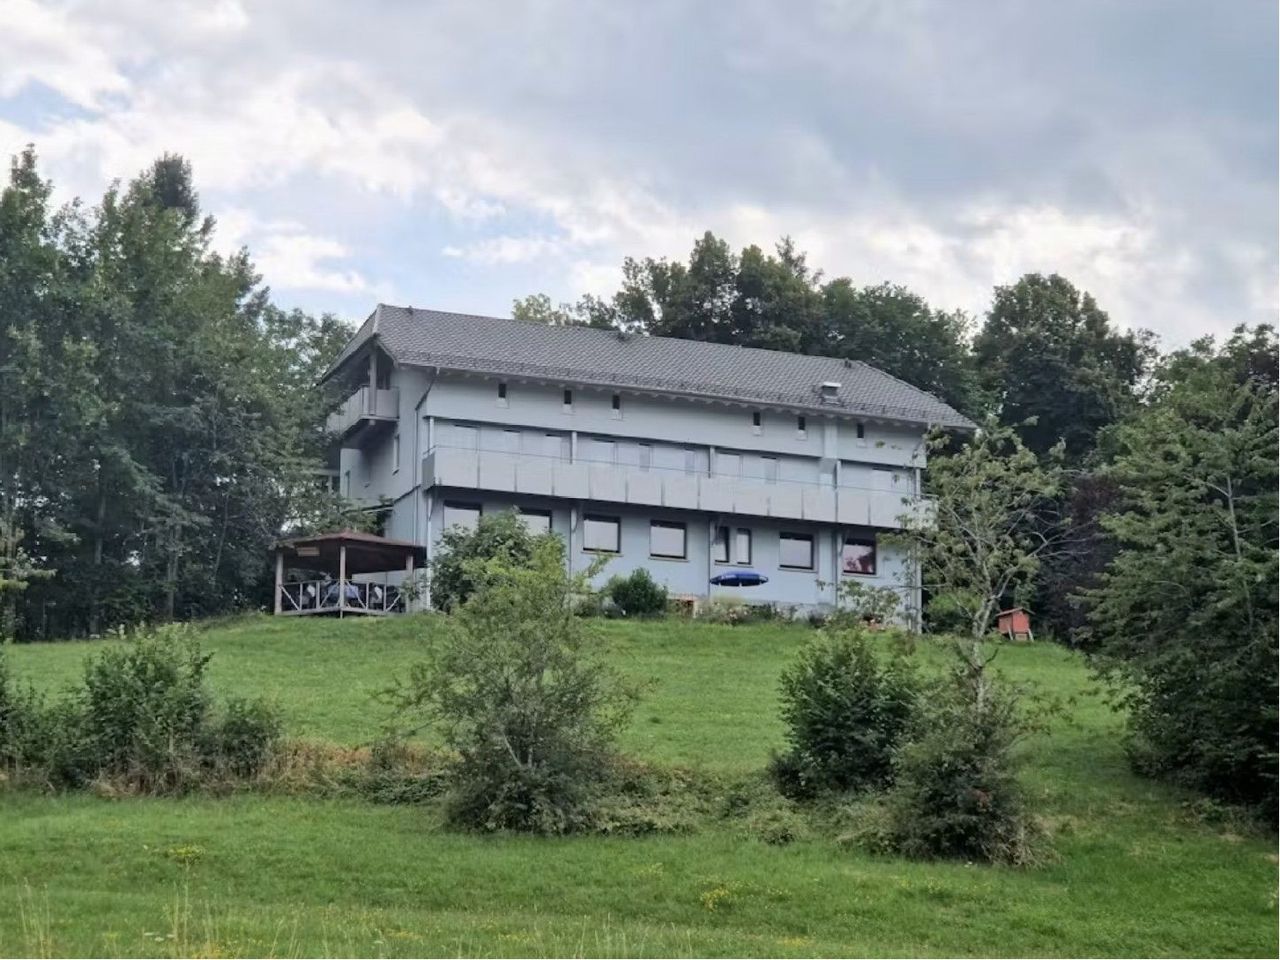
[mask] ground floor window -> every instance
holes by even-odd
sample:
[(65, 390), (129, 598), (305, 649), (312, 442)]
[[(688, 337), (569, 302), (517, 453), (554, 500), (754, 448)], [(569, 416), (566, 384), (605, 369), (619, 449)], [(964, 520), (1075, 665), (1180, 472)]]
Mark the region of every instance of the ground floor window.
[(806, 534), (782, 532), (780, 536), (779, 549), (779, 566), (783, 568), (811, 570), (814, 565), (814, 544), (812, 535)]
[(583, 528), (583, 550), (604, 553), (620, 553), (620, 518), (589, 514), (584, 517)]
[(752, 531), (746, 527), (733, 529), (727, 526), (720, 526), (716, 528), (713, 549), (713, 560), (718, 563), (727, 563), (732, 562), (736, 564), (749, 565), (752, 559)]
[(552, 515), (550, 510), (544, 510), (520, 508), (518, 512), (521, 520), (529, 533), (534, 536), (539, 536), (552, 532)]
[(459, 527), (466, 531), (474, 530), (478, 524), (482, 512), (480, 504), (445, 501), (443, 508), (443, 529), (447, 531), (453, 527)]
[(687, 559), (687, 531), (684, 522), (651, 521), (651, 532), (650, 555), (657, 558)]
[(846, 537), (843, 544), (842, 553), (842, 570), (843, 574), (872, 576), (876, 574), (876, 540), (860, 537)]

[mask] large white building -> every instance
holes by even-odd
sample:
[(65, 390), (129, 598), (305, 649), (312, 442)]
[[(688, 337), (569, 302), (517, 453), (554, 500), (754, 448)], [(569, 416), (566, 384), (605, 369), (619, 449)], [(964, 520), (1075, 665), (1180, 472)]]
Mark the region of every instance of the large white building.
[[(379, 305), (325, 375), (349, 394), (330, 424), (342, 442), (338, 483), (354, 502), (387, 504), (386, 536), (423, 545), (429, 559), (445, 527), (475, 523), (481, 514), (515, 508), (533, 528), (563, 535), (571, 568), (580, 569), (598, 554), (611, 557), (602, 578), (644, 567), (674, 595), (702, 599), (720, 594), (807, 610), (834, 605), (842, 579), (900, 589), (907, 609), (915, 608), (918, 591), (897, 550), (881, 541), (916, 504), (925, 457), (923, 437), (931, 425), (967, 429), (973, 424), (937, 398), (864, 363), (700, 342)], [(746, 567), (769, 578), (766, 584), (747, 588), (713, 586), (713, 576)]]

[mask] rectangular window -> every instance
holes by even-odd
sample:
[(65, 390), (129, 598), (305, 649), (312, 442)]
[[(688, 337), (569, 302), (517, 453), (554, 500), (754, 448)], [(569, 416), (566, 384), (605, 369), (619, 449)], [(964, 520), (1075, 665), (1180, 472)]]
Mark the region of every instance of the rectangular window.
[(682, 559), (687, 558), (687, 531), (684, 523), (663, 521), (651, 521), (650, 555), (657, 558)]
[(570, 437), (558, 434), (546, 434), (544, 438), (543, 455), (566, 462), (570, 459)]
[(760, 411), (756, 411), (752, 413), (752, 426), (754, 434), (759, 435), (762, 431), (762, 415)]
[(504, 430), (502, 433), (502, 448), (504, 452), (518, 453), (520, 451), (521, 439), (521, 430)]
[(752, 534), (749, 528), (738, 528), (735, 533), (734, 552), (734, 563), (750, 565), (752, 559)]
[(741, 455), (734, 453), (727, 453), (717, 452), (717, 474), (722, 476), (737, 477), (741, 475)]
[(536, 536), (542, 535), (552, 532), (552, 515), (550, 510), (544, 510), (520, 508), (518, 512), (521, 520), (530, 534)]
[(715, 563), (728, 563), (730, 554), (729, 539), (729, 528), (725, 526), (717, 526), (715, 530), (715, 534), (713, 546), (713, 558)]
[(393, 437), (392, 452), (392, 473), (398, 472), (401, 460), (401, 441), (400, 434), (396, 433)]
[(564, 389), (562, 399), (562, 412), (571, 414), (573, 405), (573, 391), (570, 389)]
[(497, 384), (497, 393), (496, 402), (499, 407), (508, 407), (507, 385), (504, 381)]
[(856, 438), (860, 440), (865, 439), (865, 428), (864, 423), (858, 422), (856, 425)]
[(796, 433), (798, 439), (805, 439), (807, 435), (807, 422), (805, 416), (797, 416), (797, 422)]
[(583, 527), (583, 551), (620, 554), (620, 518), (589, 514), (584, 516)]
[(455, 527), (468, 531), (474, 530), (478, 524), (482, 512), (480, 504), (449, 501), (445, 501), (443, 508), (443, 527), (445, 531)]
[(809, 570), (813, 569), (814, 552), (813, 536), (807, 534), (791, 533), (780, 533), (779, 552), (779, 566), (784, 568)]
[(650, 470), (652, 466), (653, 454), (653, 448), (651, 444), (642, 444), (638, 445), (638, 465), (640, 470), (646, 472)]
[(779, 478), (779, 458), (766, 456), (762, 457), (763, 473), (763, 478), (766, 483), (776, 483)]
[(684, 452), (685, 464), (685, 473), (692, 476), (698, 472), (696, 451), (692, 448), (685, 448)]
[(611, 414), (613, 419), (622, 419), (621, 396), (615, 393), (611, 398)]
[(461, 448), (473, 450), (478, 449), (478, 432), (476, 427), (454, 424), (452, 429), (453, 441), (453, 445)]
[(843, 544), (841, 565), (843, 574), (872, 576), (876, 575), (876, 544), (874, 539), (854, 537), (846, 537)]

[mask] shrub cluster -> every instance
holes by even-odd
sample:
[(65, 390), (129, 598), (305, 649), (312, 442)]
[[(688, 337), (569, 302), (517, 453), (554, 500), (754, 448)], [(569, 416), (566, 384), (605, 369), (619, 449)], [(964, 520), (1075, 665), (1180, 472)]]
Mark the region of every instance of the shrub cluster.
[(1016, 698), (985, 677), (975, 686), (973, 674), (961, 664), (942, 684), (922, 688), (902, 656), (877, 656), (866, 633), (855, 629), (823, 634), (805, 648), (781, 678), (782, 717), (790, 750), (772, 760), (771, 773), (782, 794), (799, 800), (854, 798), (844, 809), (858, 811), (844, 837), (876, 851), (891, 851), (917, 858), (955, 858), (1024, 865), (1035, 860), (1036, 836), (1017, 781), (1012, 746), (1028, 727)]
[(611, 578), (606, 585), (605, 592), (619, 611), (626, 617), (650, 617), (665, 613), (668, 599), (668, 592), (666, 588), (655, 582), (647, 570), (639, 567), (626, 577), (616, 576)]
[(15, 778), (43, 783), (56, 788), (78, 788), (108, 780), (115, 788), (148, 793), (177, 793), (196, 786), (250, 778), (262, 771), (282, 734), (278, 714), (264, 703), (234, 700), (218, 708), (205, 684), (205, 672), (209, 659), (182, 628), (171, 626), (136, 634), (124, 646), (107, 648), (88, 659), (81, 684), (53, 703), (12, 679), (0, 655), (0, 761)]
[(913, 719), (919, 687), (904, 658), (882, 659), (874, 653), (865, 634), (856, 629), (821, 635), (807, 646), (781, 677), (782, 718), (787, 727), (788, 753), (774, 759), (773, 772), (782, 792), (792, 797), (812, 797), (821, 792), (858, 790), (886, 785), (892, 777), (894, 753)]
[(454, 526), (444, 531), (429, 570), (432, 606), (447, 612), (458, 608), (476, 591), (483, 566), (486, 562), (497, 561), (515, 565), (527, 564), (531, 559), (537, 537), (530, 532), (523, 521), (513, 509), (499, 513), (482, 515), (473, 530)]
[(518, 830), (554, 834), (584, 830), (590, 822), (590, 799), (609, 773), (616, 734), (628, 716), (632, 692), (602, 659), (602, 647), (584, 619), (574, 615), (572, 598), (587, 592), (586, 583), (598, 568), (590, 568), (571, 578), (565, 571), (563, 542), (555, 536), (534, 538), (531, 555), (521, 563), (501, 554), (467, 567), (474, 591), (455, 611), (430, 660), (418, 666), (390, 696), (404, 719), (425, 719), (439, 728), (445, 744), (459, 758), (450, 771), (445, 815), (456, 825), (485, 830)]

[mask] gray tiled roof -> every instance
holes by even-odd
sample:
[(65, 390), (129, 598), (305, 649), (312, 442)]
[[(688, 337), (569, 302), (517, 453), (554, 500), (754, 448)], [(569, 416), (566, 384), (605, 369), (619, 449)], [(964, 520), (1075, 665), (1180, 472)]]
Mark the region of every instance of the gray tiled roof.
[[(932, 395), (862, 362), (672, 338), (639, 336), (583, 327), (542, 325), (538, 323), (384, 305), (379, 305), (330, 368), (330, 375), (374, 336), (393, 359), (402, 364), (615, 387), (630, 387), (664, 393), (701, 396), (851, 414), (863, 414), (926, 424), (970, 428), (972, 422)], [(841, 385), (835, 401), (821, 401), (818, 384), (835, 381)]]

